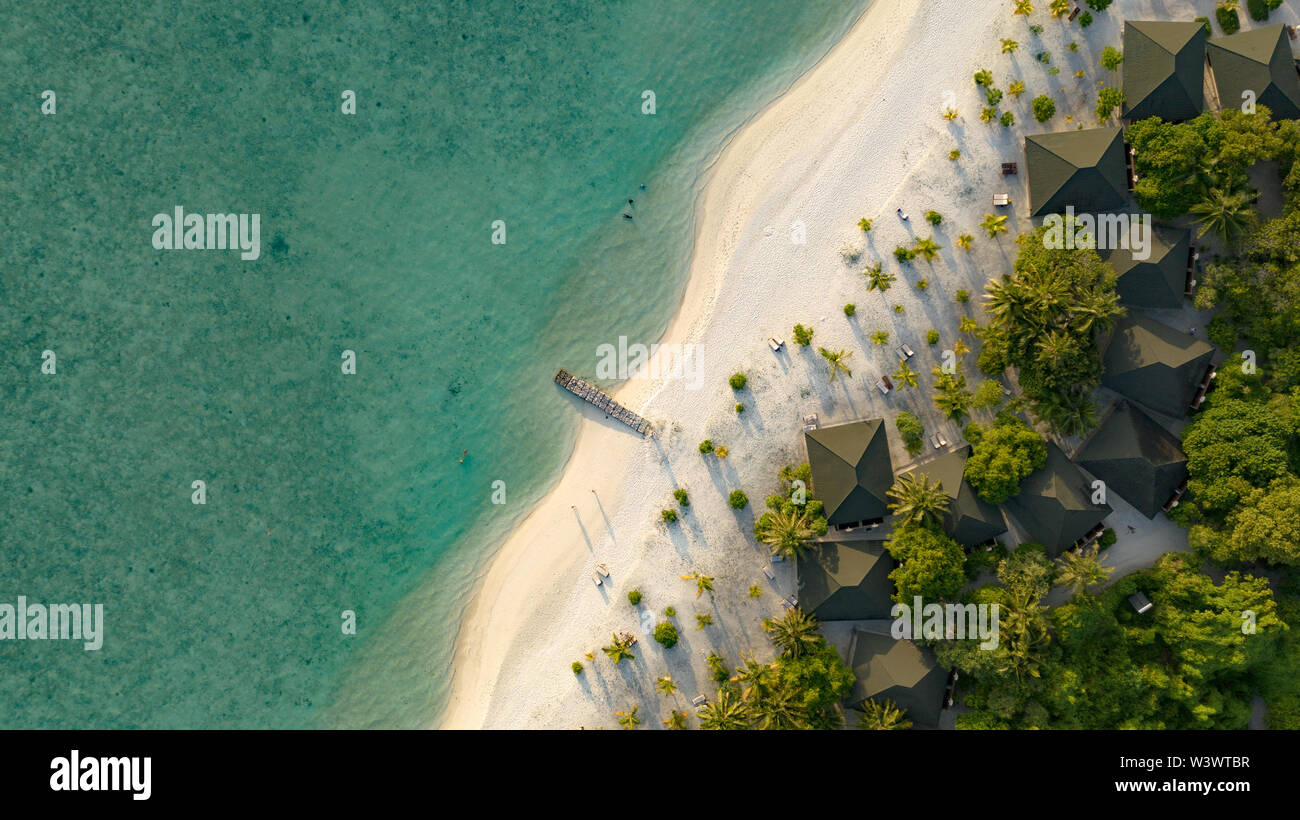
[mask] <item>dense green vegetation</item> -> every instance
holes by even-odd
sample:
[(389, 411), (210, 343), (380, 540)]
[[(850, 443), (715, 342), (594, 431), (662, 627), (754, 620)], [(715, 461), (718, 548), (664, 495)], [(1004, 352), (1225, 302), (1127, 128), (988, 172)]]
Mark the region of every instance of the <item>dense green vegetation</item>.
[[(1220, 586), (1198, 570), (1195, 559), (1183, 553), (1166, 554), (1153, 569), (1123, 578), (1097, 597), (1083, 592), (1065, 605), (1046, 611), (1039, 605), (1050, 584), (1051, 565), (1034, 545), (1025, 545), (998, 566), (998, 584), (979, 589), (971, 599), (1002, 604), (1002, 638), (996, 650), (982, 651), (971, 642), (943, 642), (935, 648), (943, 660), (967, 671), (962, 680), (970, 688), (964, 700), (971, 711), (958, 717), (958, 728), (1245, 728), (1249, 715), (1249, 701), (1256, 687), (1275, 684), (1277, 658), (1288, 632), (1266, 580), (1230, 572)], [(1142, 590), (1155, 606), (1141, 616), (1127, 602), (1128, 595)], [(1255, 613), (1254, 634), (1243, 632), (1243, 611)]]
[(1019, 493), (1020, 485), (1024, 478), (1044, 465), (1047, 453), (1042, 437), (1012, 414), (1000, 414), (996, 422), (987, 428), (972, 422), (965, 429), (965, 435), (972, 444), (972, 453), (965, 466), (965, 478), (980, 497), (991, 503), (1002, 503)]
[(941, 532), (950, 501), (940, 482), (931, 482), (927, 476), (910, 473), (899, 477), (888, 491), (889, 509), (894, 516), (894, 530), (884, 546), (899, 565), (889, 574), (895, 585), (894, 601), (908, 604), (918, 595), (927, 601), (955, 600), (965, 582), (964, 562), (965, 556), (961, 546)]
[(1016, 368), (1020, 385), (1034, 415), (1062, 434), (1079, 434), (1094, 426), (1097, 415), (1091, 396), (1103, 373), (1098, 341), (1124, 311), (1118, 304), (1115, 271), (1091, 249), (1066, 249), (1047, 236), (1047, 225), (1031, 233), (1018, 236), (1019, 251), (1012, 273), (988, 282), (986, 300), (990, 323), (980, 331), (985, 344), (977, 361), (982, 371), (995, 376), (1010, 366)]
[(822, 502), (814, 499), (808, 489), (811, 473), (810, 465), (805, 463), (796, 467), (788, 466), (780, 470), (781, 492), (770, 495), (765, 499), (766, 511), (755, 521), (754, 530), (756, 538), (771, 549), (772, 553), (788, 560), (796, 560), (802, 557), (811, 545), (813, 537), (825, 535), (828, 529)]

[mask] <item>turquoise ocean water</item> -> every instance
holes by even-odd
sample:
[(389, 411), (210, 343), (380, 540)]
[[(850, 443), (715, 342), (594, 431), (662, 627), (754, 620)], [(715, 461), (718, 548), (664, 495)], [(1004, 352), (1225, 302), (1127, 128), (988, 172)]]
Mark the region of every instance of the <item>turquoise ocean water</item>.
[[(70, 641), (0, 641), (0, 728), (427, 726), (446, 697), (457, 622), (490, 550), (557, 478), (577, 430), (575, 409), (550, 381), (558, 366), (593, 376), (596, 346), (622, 335), (649, 343), (660, 337), (681, 299), (699, 174), (725, 137), (823, 55), (869, 0), (805, 2), (613, 2), (184, 3), (152, 2), (37, 4), (0, 11), (0, 229), (0, 602), (104, 603), (105, 647), (93, 653)], [(150, 219), (179, 205), (189, 211), (261, 214), (261, 259), (241, 262), (237, 251), (155, 251)], [(342, 90), (356, 91), (357, 115), (340, 113)], [(357, 351), (357, 374), (341, 374), (342, 350)], [(506, 481), (507, 505), (489, 503), (495, 479)], [(341, 633), (342, 611), (357, 613), (357, 635)], [(193, 480), (206, 481), (207, 504), (191, 504)], [(43, 90), (56, 91), (56, 114), (41, 114)], [(506, 222), (506, 245), (490, 243), (494, 220)], [(656, 115), (642, 115), (642, 91), (655, 91)], [(57, 354), (57, 373), (40, 372), (45, 349)], [(636, 199), (634, 221), (621, 218), (628, 196)]]

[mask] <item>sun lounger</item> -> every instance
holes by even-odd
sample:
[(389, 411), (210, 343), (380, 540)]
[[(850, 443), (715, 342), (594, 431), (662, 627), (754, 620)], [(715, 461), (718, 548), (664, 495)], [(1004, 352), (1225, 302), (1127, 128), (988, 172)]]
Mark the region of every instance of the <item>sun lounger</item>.
[(610, 573), (608, 569), (604, 563), (596, 564), (596, 568), (599, 573), (605, 577), (609, 577)]
[(697, 708), (708, 704), (708, 699), (706, 695), (701, 694), (692, 699), (692, 705)]
[(898, 349), (904, 360), (909, 359), (915, 355), (914, 351), (906, 344), (901, 344)]
[(939, 440), (940, 446), (948, 446), (949, 442), (941, 433), (936, 433)]
[(997, 207), (1004, 207), (1010, 205), (1010, 197), (1008, 193), (1001, 193), (993, 195), (993, 205)]
[(763, 565), (762, 571), (768, 580), (774, 580), (775, 576), (769, 567)]
[(774, 337), (768, 337), (767, 343), (773, 352), (778, 352), (784, 347), (784, 341), (777, 339)]
[(815, 414), (811, 414), (803, 416), (803, 431), (811, 431), (819, 429), (820, 425), (818, 416)]
[(1001, 167), (1003, 175), (1013, 175), (1018, 174), (1018, 163), (1002, 163)]
[(593, 571), (592, 576), (595, 586), (601, 586), (603, 582), (599, 574)]
[(934, 449), (940, 449), (942, 445), (941, 445), (939, 437), (937, 433), (931, 435), (930, 441)]
[(1076, 6), (1068, 17), (1068, 21), (1072, 22), (1079, 16), (1081, 9)]

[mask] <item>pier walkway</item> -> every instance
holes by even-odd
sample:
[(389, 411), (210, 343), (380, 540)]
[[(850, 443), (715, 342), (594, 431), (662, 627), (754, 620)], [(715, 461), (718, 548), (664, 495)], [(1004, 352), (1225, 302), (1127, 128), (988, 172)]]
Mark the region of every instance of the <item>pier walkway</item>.
[(556, 375), (554, 381), (562, 387), (603, 411), (607, 415), (620, 421), (643, 435), (654, 435), (650, 422), (619, 404), (609, 396), (589, 383), (561, 369)]

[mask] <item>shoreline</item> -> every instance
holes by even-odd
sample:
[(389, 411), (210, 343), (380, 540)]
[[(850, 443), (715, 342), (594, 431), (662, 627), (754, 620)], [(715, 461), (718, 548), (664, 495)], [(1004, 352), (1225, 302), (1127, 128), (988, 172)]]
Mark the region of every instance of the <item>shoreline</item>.
[[(581, 483), (602, 487), (604, 494), (619, 498), (626, 477), (608, 453), (643, 443), (601, 423), (600, 414), (585, 406), (572, 453), (563, 466), (560, 479), (504, 541), (477, 582), (472, 599), (463, 616), (453, 652), (453, 678), (449, 698), (433, 728), (460, 729), (482, 727), (496, 686), (492, 673), (501, 671), (510, 642), (524, 613), (518, 609), (515, 618), (503, 618), (496, 605), (510, 591), (525, 585), (540, 563), (535, 553), (526, 565), (524, 551), (539, 535), (572, 513), (567, 502)], [(697, 343), (718, 299), (734, 244), (702, 239), (712, 217), (730, 197), (750, 157), (741, 150), (746, 140), (760, 144), (768, 134), (761, 129), (766, 120), (779, 120), (782, 107), (795, 107), (801, 92), (829, 69), (837, 54), (849, 51), (872, 34), (873, 15), (887, 17), (885, 10), (909, 14), (922, 4), (919, 0), (874, 0), (849, 27), (845, 34), (783, 91), (729, 133), (701, 171), (687, 283), (681, 301), (659, 344), (664, 345)], [(633, 379), (622, 383), (612, 397), (635, 411), (654, 398), (660, 387), (655, 381)], [(559, 548), (553, 557), (562, 562), (565, 549)], [(751, 208), (735, 205), (735, 209), (746, 214)], [(751, 182), (748, 200), (757, 195)], [(485, 616), (484, 606), (494, 611)]]

